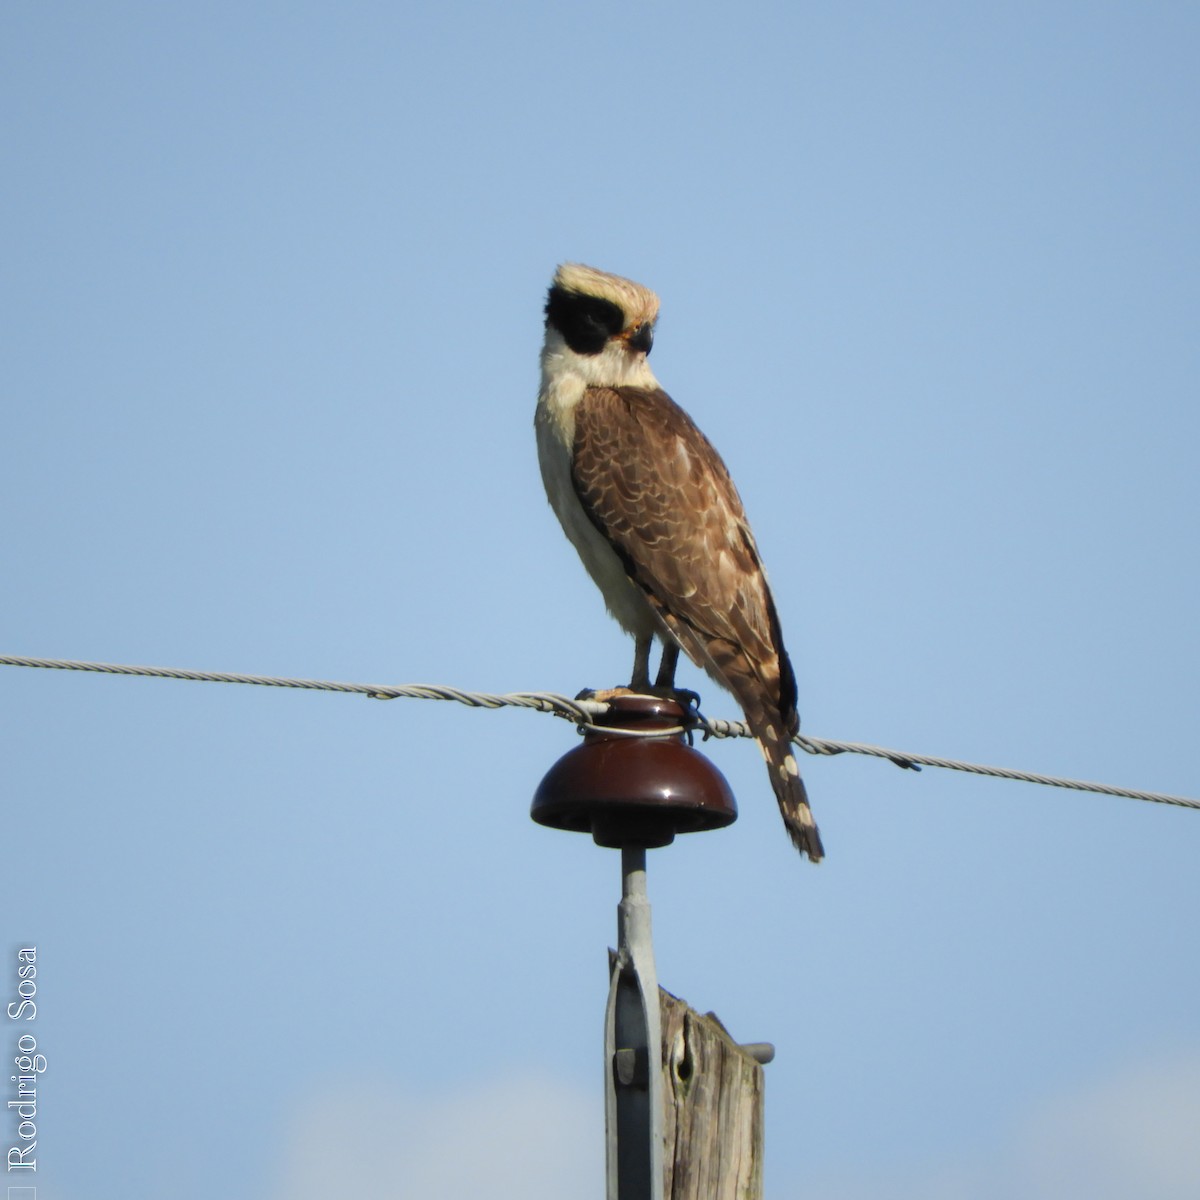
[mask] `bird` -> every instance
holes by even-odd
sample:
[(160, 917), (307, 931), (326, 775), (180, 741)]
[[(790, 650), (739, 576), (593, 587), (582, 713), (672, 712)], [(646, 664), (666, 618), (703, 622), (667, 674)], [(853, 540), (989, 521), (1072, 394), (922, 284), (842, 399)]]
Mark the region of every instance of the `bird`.
[[(690, 417), (662, 388), (648, 365), (659, 311), (659, 296), (632, 280), (577, 263), (559, 264), (547, 293), (540, 387), (534, 421), (540, 469), (549, 503), (616, 621), (635, 640), (631, 692), (676, 695), (675, 674), (680, 650), (737, 700), (764, 757), (786, 830), (797, 851), (818, 863), (825, 854), (790, 741), (799, 728), (796, 678), (784, 645), (778, 613), (741, 498), (720, 455)], [(654, 637), (663, 648), (654, 684), (648, 675)]]

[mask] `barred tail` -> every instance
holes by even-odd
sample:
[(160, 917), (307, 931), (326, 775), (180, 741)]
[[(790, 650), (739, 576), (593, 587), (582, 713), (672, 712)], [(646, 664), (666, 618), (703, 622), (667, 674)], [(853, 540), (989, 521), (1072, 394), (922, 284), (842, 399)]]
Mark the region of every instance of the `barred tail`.
[(702, 639), (693, 628), (660, 608), (660, 615), (686, 653), (737, 698), (768, 767), (771, 782), (789, 838), (798, 851), (815, 863), (825, 857), (820, 835), (809, 806), (806, 790), (791, 748), (791, 735), (799, 727), (795, 707), (795, 683), (791, 667), (778, 637), (777, 623), (771, 610), (777, 648), (773, 657), (754, 663), (740, 644), (724, 638)]
[(816, 864), (825, 856), (819, 832), (809, 805), (806, 789), (795, 758), (790, 749), (790, 739), (779, 724), (771, 720), (759, 721), (750, 719), (751, 727), (768, 767), (771, 782), (789, 838), (797, 850)]

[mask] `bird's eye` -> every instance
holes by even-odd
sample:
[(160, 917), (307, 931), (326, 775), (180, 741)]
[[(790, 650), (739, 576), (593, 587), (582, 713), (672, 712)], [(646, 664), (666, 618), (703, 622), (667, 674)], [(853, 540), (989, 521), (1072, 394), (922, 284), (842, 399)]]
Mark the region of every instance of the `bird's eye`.
[(550, 292), (546, 308), (547, 321), (561, 332), (570, 347), (577, 353), (590, 355), (599, 353), (603, 349), (609, 338), (619, 333), (624, 325), (624, 315), (619, 306), (605, 299), (570, 292), (555, 286)]

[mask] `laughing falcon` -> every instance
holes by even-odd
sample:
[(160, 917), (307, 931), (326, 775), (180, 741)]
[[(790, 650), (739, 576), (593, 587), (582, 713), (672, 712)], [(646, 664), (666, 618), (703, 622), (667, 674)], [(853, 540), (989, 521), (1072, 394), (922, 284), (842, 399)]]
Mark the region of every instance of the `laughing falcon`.
[(563, 264), (555, 274), (546, 302), (540, 390), (535, 420), (540, 465), (549, 501), (614, 618), (636, 639), (632, 691), (649, 690), (649, 657), (654, 634), (664, 646), (654, 691), (672, 690), (679, 649), (737, 698), (765, 759), (787, 831), (796, 848), (816, 863), (824, 853), (789, 740), (798, 728), (795, 679), (782, 639), (777, 612), (740, 497), (720, 456), (684, 411), (661, 388), (647, 364), (660, 301), (652, 291), (629, 280), (577, 264)]

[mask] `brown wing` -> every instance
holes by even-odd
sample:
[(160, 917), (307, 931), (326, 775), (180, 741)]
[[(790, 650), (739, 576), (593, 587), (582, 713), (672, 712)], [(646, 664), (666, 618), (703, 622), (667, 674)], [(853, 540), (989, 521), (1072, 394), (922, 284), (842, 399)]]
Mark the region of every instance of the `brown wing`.
[(795, 729), (795, 680), (783, 646), (774, 604), (740, 497), (720, 456), (690, 418), (663, 392), (629, 388), (589, 388), (575, 410), (574, 483), (587, 515), (618, 552), (631, 578), (642, 588), (694, 662), (731, 684), (721, 662), (723, 645), (737, 648), (771, 697), (786, 726)]

